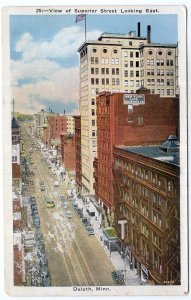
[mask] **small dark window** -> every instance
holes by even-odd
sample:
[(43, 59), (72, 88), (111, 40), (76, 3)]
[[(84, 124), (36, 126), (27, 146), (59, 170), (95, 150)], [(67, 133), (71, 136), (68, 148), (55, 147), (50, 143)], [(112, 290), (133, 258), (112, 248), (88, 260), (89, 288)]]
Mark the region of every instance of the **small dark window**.
[(93, 48), (92, 51), (94, 53), (98, 52), (97, 51), (97, 49)]
[(160, 49), (158, 52), (158, 55), (162, 55), (162, 51)]
[(103, 49), (103, 53), (107, 53), (107, 49)]
[(168, 51), (168, 55), (171, 56), (172, 55), (172, 51)]
[(153, 51), (151, 49), (148, 53), (150, 54), (148, 55), (152, 55), (153, 53)]
[(118, 52), (117, 49), (114, 49), (113, 52), (115, 54), (119, 53)]

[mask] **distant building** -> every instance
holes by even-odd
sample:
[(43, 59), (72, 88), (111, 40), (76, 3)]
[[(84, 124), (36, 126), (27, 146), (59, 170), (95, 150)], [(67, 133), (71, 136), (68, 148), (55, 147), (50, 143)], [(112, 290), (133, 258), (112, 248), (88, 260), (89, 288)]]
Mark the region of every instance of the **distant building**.
[(62, 134), (66, 134), (67, 132), (67, 120), (66, 116), (62, 115), (49, 115), (47, 119), (47, 143), (49, 147), (53, 146), (57, 147), (58, 144), (60, 144), (60, 135)]
[(99, 93), (104, 91), (128, 93), (132, 94), (143, 85), (150, 90), (150, 93), (159, 95), (162, 97), (175, 97), (179, 93), (178, 84), (178, 48), (176, 44), (152, 43), (151, 26), (147, 25), (147, 37), (141, 36), (141, 30), (140, 23), (138, 23), (137, 33), (133, 31), (126, 34), (103, 33), (97, 40), (91, 41), (85, 41), (78, 50), (80, 55), (80, 101), (81, 127), (82, 141), (81, 139), (82, 155), (82, 190), (83, 194), (94, 194), (93, 162), (97, 154), (97, 138), (96, 97)]
[(70, 134), (74, 134), (75, 132), (75, 121), (73, 116), (67, 115), (66, 114), (67, 122), (67, 133)]
[(34, 133), (38, 138), (42, 138), (43, 136), (43, 130), (45, 125), (46, 127), (47, 123), (47, 114), (44, 109), (40, 109), (42, 110), (38, 113), (36, 114), (34, 114)]
[(72, 172), (74, 175), (76, 171), (76, 160), (75, 143), (75, 136), (66, 134), (62, 134), (60, 135), (61, 141), (61, 151), (62, 162), (67, 171)]
[(21, 187), (21, 166), (20, 168), (21, 153), (22, 149), (20, 143), (21, 145), (21, 132), (20, 127), (15, 117), (16, 116), (13, 116), (11, 125), (12, 141), (12, 180), (13, 186), (17, 187), (19, 190)]
[(170, 136), (165, 142), (158, 146), (142, 146), (114, 147), (114, 152), (113, 173), (115, 213), (115, 219), (114, 223), (120, 240), (123, 245), (126, 258), (141, 277), (142, 281), (152, 281), (156, 284), (165, 285), (173, 284), (175, 285), (180, 284), (180, 183), (179, 178), (180, 174), (179, 161), (179, 143), (176, 136)]
[(142, 88), (137, 91), (137, 94), (111, 93), (102, 93), (97, 98), (97, 156), (95, 174), (95, 186), (97, 202), (101, 203), (109, 215), (115, 210), (114, 206), (113, 191), (113, 175), (112, 171), (113, 157), (113, 146), (128, 145), (128, 146), (147, 145), (158, 145), (166, 139), (171, 134), (178, 135), (179, 121), (179, 98), (161, 98), (160, 95), (150, 94), (148, 89)]

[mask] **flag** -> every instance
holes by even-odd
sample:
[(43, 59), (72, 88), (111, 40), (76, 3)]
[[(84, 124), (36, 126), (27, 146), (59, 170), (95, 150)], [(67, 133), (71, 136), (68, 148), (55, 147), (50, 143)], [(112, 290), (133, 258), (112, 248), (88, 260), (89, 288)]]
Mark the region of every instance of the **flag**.
[(76, 16), (76, 22), (75, 20), (76, 23), (81, 21), (85, 19), (86, 17), (86, 15), (85, 14), (81, 14)]

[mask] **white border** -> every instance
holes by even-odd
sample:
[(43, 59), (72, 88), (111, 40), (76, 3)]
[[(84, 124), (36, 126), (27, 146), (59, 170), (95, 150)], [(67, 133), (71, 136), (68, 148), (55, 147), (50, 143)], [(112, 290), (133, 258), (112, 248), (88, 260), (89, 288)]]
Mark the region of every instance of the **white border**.
[[(107, 6), (112, 5), (112, 6), (121, 5), (119, 6), (126, 5), (130, 5), (132, 8), (132, 4), (134, 5), (138, 5), (143, 4), (143, 2), (141, 1), (133, 1), (133, 3), (129, 1), (117, 1), (111, 1), (110, 0), (109, 5), (107, 5), (107, 1), (101, 1), (97, 0), (96, 2), (96, 6), (99, 6), (104, 4)], [(190, 12), (191, 6), (189, 2), (190, 1), (168, 1), (168, 3), (165, 3), (165, 1), (160, 1), (160, 3), (157, 3), (157, 7), (159, 5), (185, 5), (187, 7), (188, 21), (188, 31), (190, 28)], [(23, 1), (17, 1), (17, 3), (14, 2), (16, 1), (2, 1), (0, 5), (6, 6), (10, 5), (13, 6), (17, 5), (22, 6), (26, 6), (26, 3), (23, 3)], [(58, 4), (59, 6), (65, 4), (66, 6), (66, 3), (60, 3), (60, 1), (56, 1), (52, 2), (47, 0), (45, 4), (44, 1), (41, 1), (41, 6), (51, 6), (56, 7)], [(183, 88), (183, 94), (181, 91), (181, 98), (185, 98), (186, 100), (185, 85), (185, 80), (184, 76), (181, 72), (180, 74), (179, 81), (181, 84)], [(187, 105), (184, 101), (184, 106), (180, 107), (181, 111), (179, 112), (186, 118), (182, 118), (181, 125), (186, 126), (187, 124), (187, 119), (185, 113), (186, 107)], [(1, 122), (0, 124), (2, 130), (2, 126), (3, 128), (3, 134), (7, 133), (6, 129), (7, 130), (8, 130), (10, 134), (10, 126), (9, 128), (5, 128), (5, 124), (10, 124), (10, 116), (8, 115), (3, 120), (3, 127)], [(88, 2), (90, 1), (79, 1), (74, 1), (70, 0), (67, 4), (67, 6), (73, 5), (77, 6), (82, 5), (90, 6)], [(186, 61), (186, 48), (184, 44), (180, 52), (181, 64), (185, 65)], [(170, 290), (174, 287), (172, 287), (167, 286), (168, 290), (166, 292), (163, 288), (159, 287), (160, 289), (160, 294), (168, 295), (172, 294)], [(187, 159), (183, 154), (181, 157), (181, 164), (185, 166), (187, 165)], [(30, 1), (29, 5), (39, 7), (40, 5), (39, 1)], [(187, 145), (186, 134), (185, 135), (181, 135), (185, 149), (186, 149)], [(62, 288), (58, 288), (58, 293), (55, 293), (55, 288), (52, 289), (54, 289), (54, 293), (49, 293), (49, 295), (63, 295), (63, 293), (60, 294)], [(187, 209), (186, 205), (182, 208), (182, 213), (185, 217), (187, 214)], [(181, 234), (184, 240), (185, 240), (187, 234), (184, 229), (181, 233)], [(144, 5), (152, 5), (153, 7), (153, 1), (144, 1)], [(186, 190), (184, 194), (183, 192), (185, 191), (181, 191), (181, 198), (182, 200), (182, 196), (187, 198), (187, 192)], [(7, 86), (6, 97), (10, 98), (10, 91), (8, 87)], [(29, 288), (24, 288), (24, 289), (20, 294), (20, 291), (18, 295), (23, 296), (28, 294), (29, 293), (24, 293), (22, 292)], [(3, 159), (5, 159), (5, 153), (6, 153), (6, 157), (9, 157), (10, 153), (11, 152), (6, 151), (6, 152), (4, 150), (4, 157)], [(185, 167), (186, 168), (182, 168), (185, 176), (187, 175), (187, 168)], [(41, 288), (38, 288), (39, 294), (37, 295), (41, 296), (45, 293), (41, 293)], [(143, 296), (144, 287), (141, 287), (141, 293)], [(190, 50), (190, 40), (188, 37), (188, 46)], [(188, 71), (190, 71), (190, 62), (188, 59), (188, 64), (187, 64), (189, 67)], [(3, 145), (5, 149), (5, 145), (6, 137), (4, 137), (3, 142), (4, 140), (4, 144)], [(181, 182), (181, 186), (185, 186), (185, 181)], [(186, 41), (186, 32), (184, 28), (184, 35)], [(185, 260), (185, 252), (182, 251), (182, 255), (183, 255)], [(173, 294), (178, 295), (180, 291), (177, 291)], [(190, 86), (188, 83), (188, 92), (190, 92)], [(5, 85), (3, 88), (3, 92), (5, 93)], [(4, 192), (6, 192), (6, 186), (4, 186)], [(119, 296), (120, 295), (119, 291), (117, 291), (117, 295)], [(3, 221), (0, 227), (2, 228), (4, 224), (3, 225)], [(10, 106), (6, 108), (10, 111)], [(5, 228), (5, 230), (7, 230), (7, 222)], [(185, 280), (187, 276), (184, 276), (183, 280)], [(0, 162), (2, 163), (2, 157), (1, 155), (1, 160)], [(137, 291), (140, 290), (136, 286)], [(42, 292), (44, 292), (44, 288), (43, 287)], [(4, 232), (0, 235), (3, 236)], [(181, 244), (185, 242), (181, 241)], [(2, 279), (3, 277), (3, 273), (1, 277)], [(170, 8), (172, 9), (174, 7), (173, 6)], [(3, 29), (4, 31), (4, 27), (3, 25)], [(1, 262), (1, 266), (3, 265)], [(30, 294), (31, 296), (31, 292), (30, 290)], [(152, 295), (154, 294), (156, 293), (152, 293)], [(186, 244), (183, 245), (186, 246)], [(3, 253), (2, 250), (1, 253)], [(27, 3), (28, 4), (29, 0)], [(6, 149), (7, 151), (7, 146)], [(10, 209), (10, 204), (9, 207)], [(12, 227), (12, 222), (11, 225)], [(21, 289), (23, 288), (18, 288)], [(65, 287), (64, 290), (66, 289)], [(34, 291), (33, 294), (34, 296)], [(177, 297), (173, 298), (174, 299)]]

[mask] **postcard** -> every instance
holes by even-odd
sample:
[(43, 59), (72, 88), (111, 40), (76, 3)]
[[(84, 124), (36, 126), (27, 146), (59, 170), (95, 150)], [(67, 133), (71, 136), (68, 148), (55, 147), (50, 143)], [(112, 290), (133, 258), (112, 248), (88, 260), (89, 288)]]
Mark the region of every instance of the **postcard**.
[(187, 110), (186, 7), (179, 5), (164, 6), (136, 5), (116, 6), (73, 5), (59, 6), (4, 7), (2, 11), (3, 31), (3, 125), (4, 196), (5, 289), (8, 294), (14, 296), (125, 296), (148, 295), (186, 295), (188, 291), (187, 149)]

